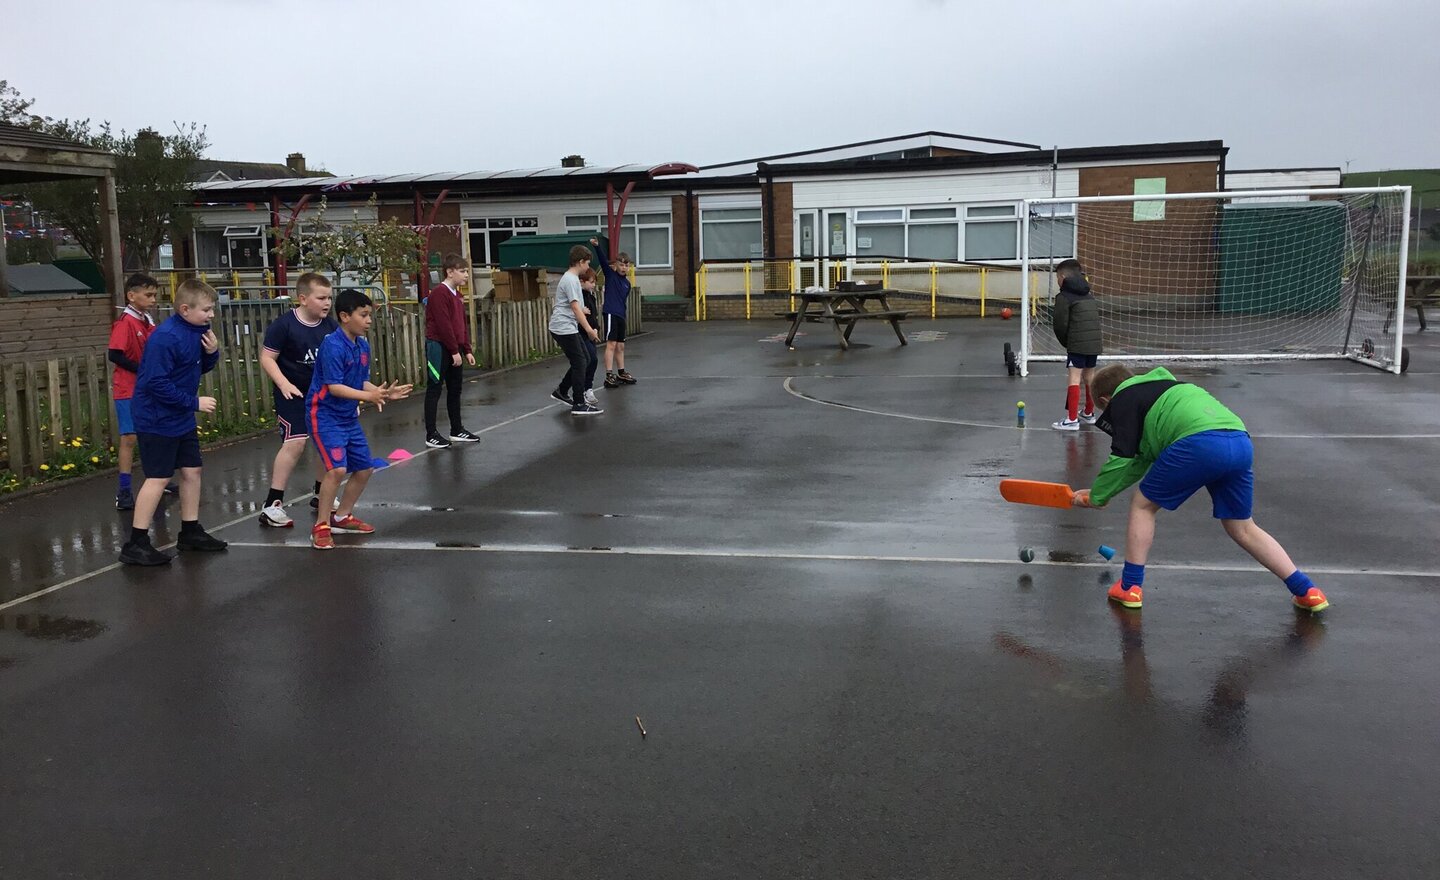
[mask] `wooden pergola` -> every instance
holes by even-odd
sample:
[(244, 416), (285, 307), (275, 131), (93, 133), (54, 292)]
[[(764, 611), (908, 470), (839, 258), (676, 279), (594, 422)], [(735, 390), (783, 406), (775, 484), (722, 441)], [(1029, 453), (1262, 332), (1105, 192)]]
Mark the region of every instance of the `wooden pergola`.
[[(115, 179), (116, 159), (111, 154), (87, 145), (12, 125), (0, 124), (0, 191), (13, 184), (84, 179), (93, 179), (98, 191), (101, 214), (99, 222), (103, 252), (99, 262), (109, 295), (123, 306), (123, 273)], [(0, 296), (6, 296), (4, 247), (0, 247)]]

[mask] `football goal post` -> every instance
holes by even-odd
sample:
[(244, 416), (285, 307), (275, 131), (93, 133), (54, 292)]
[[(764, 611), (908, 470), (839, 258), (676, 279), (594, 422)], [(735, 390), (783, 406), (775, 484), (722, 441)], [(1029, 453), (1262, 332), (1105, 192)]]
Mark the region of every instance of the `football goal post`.
[(1243, 360), (1347, 358), (1399, 374), (1403, 365), (1404, 300), (1411, 188), (1385, 187), (1108, 196), (1026, 200), (1022, 209), (1021, 258), (1023, 300), (1019, 371), (1025, 376), (1032, 361), (1065, 361), (1065, 350), (1055, 337), (1051, 317), (1058, 284), (1053, 268), (1070, 255), (1078, 260), (1099, 304), (1104, 334), (1104, 360)]

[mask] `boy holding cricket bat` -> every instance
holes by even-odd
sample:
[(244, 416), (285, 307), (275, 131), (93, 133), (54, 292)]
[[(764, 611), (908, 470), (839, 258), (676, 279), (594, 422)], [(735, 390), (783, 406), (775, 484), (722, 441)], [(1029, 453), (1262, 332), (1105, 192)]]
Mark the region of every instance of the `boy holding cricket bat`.
[(1214, 515), (1236, 543), (1286, 584), (1297, 608), (1314, 613), (1330, 607), (1326, 597), (1292, 561), (1280, 543), (1253, 522), (1253, 447), (1243, 421), (1202, 388), (1178, 381), (1162, 366), (1138, 377), (1122, 363), (1098, 369), (1093, 381), (1094, 398), (1104, 410), (1096, 425), (1112, 436), (1112, 453), (1090, 489), (1074, 493), (1074, 506), (1100, 508), (1126, 488), (1140, 480), (1131, 502), (1123, 575), (1108, 591), (1108, 598), (1127, 608), (1140, 609), (1145, 565), (1154, 536), (1156, 515), (1160, 509), (1175, 510), (1203, 486), (1211, 495)]

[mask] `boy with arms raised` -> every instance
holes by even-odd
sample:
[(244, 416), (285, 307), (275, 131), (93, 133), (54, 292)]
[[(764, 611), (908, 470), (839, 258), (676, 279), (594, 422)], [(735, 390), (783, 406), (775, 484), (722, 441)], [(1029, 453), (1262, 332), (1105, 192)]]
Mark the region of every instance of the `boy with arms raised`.
[[(388, 383), (380, 387), (370, 382), (370, 349), (365, 336), (371, 326), (373, 301), (359, 291), (348, 289), (336, 296), (334, 310), (340, 327), (324, 339), (320, 346), (305, 407), (310, 419), (310, 437), (320, 455), (326, 472), (318, 493), (317, 521), (312, 529), (311, 546), (322, 551), (334, 548), (333, 532), (369, 534), (375, 529), (353, 515), (353, 509), (375, 469), (366, 437), (359, 423), (358, 404), (371, 403), (382, 409), (385, 402), (406, 398), (413, 386)], [(339, 487), (350, 476), (337, 508), (335, 503)]]
[(1100, 368), (1093, 379), (1095, 399), (1104, 410), (1096, 425), (1112, 436), (1112, 453), (1090, 489), (1074, 493), (1075, 506), (1099, 508), (1136, 481), (1141, 482), (1131, 502), (1122, 578), (1109, 589), (1108, 598), (1126, 608), (1141, 608), (1145, 564), (1154, 536), (1156, 515), (1160, 509), (1175, 510), (1203, 486), (1212, 497), (1213, 513), (1231, 539), (1285, 583), (1298, 609), (1319, 613), (1330, 606), (1325, 596), (1293, 562), (1281, 545), (1253, 521), (1253, 448), (1244, 423), (1203, 388), (1179, 381), (1162, 366), (1138, 377), (1122, 363)]
[(637, 380), (625, 369), (624, 359), (628, 302), (631, 286), (628, 275), (631, 264), (630, 255), (621, 251), (612, 264), (605, 248), (598, 238), (591, 238), (591, 243), (596, 249), (605, 278), (604, 288), (603, 323), (600, 329), (605, 343), (606, 376), (604, 382), (606, 388), (615, 388), (622, 384), (636, 384)]
[[(316, 356), (324, 338), (337, 329), (336, 321), (330, 315), (332, 300), (332, 282), (318, 273), (306, 272), (296, 280), (296, 308), (274, 320), (266, 330), (260, 360), (262, 368), (272, 381), (274, 403), (281, 444), (273, 463), (271, 485), (258, 519), (263, 527), (290, 528), (295, 523), (284, 510), (283, 495), (291, 474), (303, 456), (309, 429), (305, 411), (305, 398), (312, 381)], [(318, 494), (325, 470), (317, 458), (315, 490)]]

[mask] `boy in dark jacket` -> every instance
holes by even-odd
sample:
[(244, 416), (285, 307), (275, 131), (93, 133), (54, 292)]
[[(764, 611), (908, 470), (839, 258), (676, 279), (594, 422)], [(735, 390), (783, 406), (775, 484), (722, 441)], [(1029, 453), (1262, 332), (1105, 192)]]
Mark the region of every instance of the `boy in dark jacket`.
[(228, 545), (205, 532), (198, 521), (202, 463), (195, 412), (214, 413), (216, 399), (197, 395), (202, 374), (215, 368), (218, 361), (218, 341), (210, 326), (218, 299), (213, 287), (193, 278), (182, 283), (175, 292), (175, 314), (152, 332), (145, 347), (135, 384), (132, 413), (145, 480), (136, 496), (131, 536), (118, 556), (122, 563), (151, 566), (167, 564), (173, 557), (154, 547), (147, 532), (167, 484), (178, 468), (180, 472), (181, 529), (176, 546), (183, 551), (221, 551)]
[[(1060, 290), (1054, 302), (1052, 323), (1057, 339), (1067, 352), (1068, 383), (1065, 418), (1052, 424), (1053, 429), (1078, 432), (1081, 420), (1093, 425), (1096, 419), (1091, 388), (1095, 367), (1102, 350), (1102, 327), (1098, 304), (1077, 260), (1067, 258), (1055, 268), (1060, 281)], [(1079, 412), (1081, 383), (1085, 389), (1084, 413)]]
[(1179, 381), (1162, 366), (1138, 377), (1124, 364), (1112, 364), (1100, 370), (1093, 380), (1096, 399), (1104, 409), (1097, 426), (1112, 437), (1112, 454), (1095, 479), (1093, 488), (1074, 493), (1074, 506), (1100, 508), (1135, 481), (1141, 482), (1131, 502), (1122, 577), (1109, 589), (1108, 598), (1126, 608), (1141, 608), (1144, 574), (1159, 509), (1175, 510), (1203, 486), (1212, 498), (1212, 511), (1232, 540), (1286, 584), (1296, 608), (1316, 614), (1330, 607), (1326, 596), (1294, 563), (1279, 543), (1253, 521), (1253, 444), (1242, 420), (1201, 387)]
[(591, 244), (596, 250), (605, 279), (604, 287), (603, 322), (599, 328), (605, 343), (606, 377), (604, 381), (605, 388), (616, 388), (623, 384), (628, 385), (636, 384), (637, 380), (625, 369), (625, 359), (627, 308), (631, 285), (628, 275), (632, 261), (627, 253), (621, 252), (611, 261), (605, 245), (597, 238), (591, 238)]

